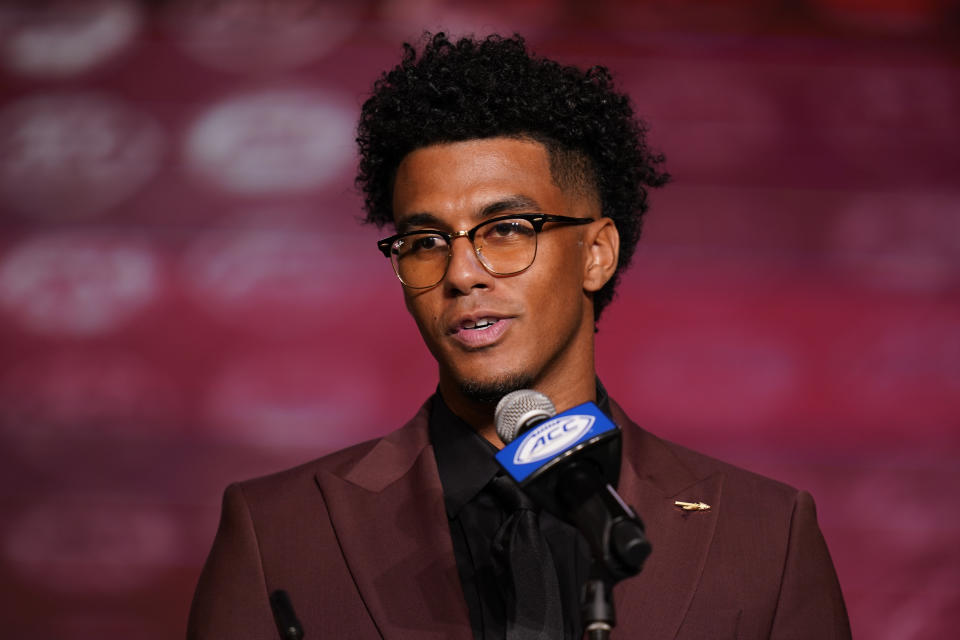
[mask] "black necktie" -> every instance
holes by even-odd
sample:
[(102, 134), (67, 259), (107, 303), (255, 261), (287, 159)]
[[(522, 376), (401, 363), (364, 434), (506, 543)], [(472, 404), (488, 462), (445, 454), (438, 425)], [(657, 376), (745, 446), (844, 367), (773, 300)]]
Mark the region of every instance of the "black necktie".
[(507, 640), (559, 640), (563, 638), (563, 623), (560, 590), (552, 555), (539, 527), (539, 517), (535, 506), (511, 478), (499, 474), (490, 483), (490, 488), (501, 502), (509, 515), (495, 534), (492, 545), (492, 555), (502, 569), (507, 617)]

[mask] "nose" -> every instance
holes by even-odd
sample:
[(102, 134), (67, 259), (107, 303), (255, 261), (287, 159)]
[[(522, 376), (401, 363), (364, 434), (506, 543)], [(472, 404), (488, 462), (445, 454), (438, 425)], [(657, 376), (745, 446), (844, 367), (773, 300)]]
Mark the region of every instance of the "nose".
[(475, 288), (487, 288), (492, 285), (493, 277), (482, 265), (475, 251), (473, 243), (468, 237), (463, 236), (453, 238), (450, 247), (450, 260), (446, 274), (443, 281), (444, 288), (452, 295), (465, 295)]

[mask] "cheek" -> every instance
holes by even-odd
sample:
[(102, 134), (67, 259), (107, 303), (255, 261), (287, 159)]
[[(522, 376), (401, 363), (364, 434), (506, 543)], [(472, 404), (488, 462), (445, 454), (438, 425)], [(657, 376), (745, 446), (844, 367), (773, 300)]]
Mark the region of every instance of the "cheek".
[(428, 292), (412, 295), (406, 292), (404, 297), (406, 308), (415, 321), (421, 334), (425, 340), (429, 341), (433, 339), (432, 332), (434, 332), (437, 324), (437, 315), (431, 305)]
[(539, 288), (540, 296), (538, 303), (547, 315), (541, 318), (545, 326), (551, 327), (560, 340), (567, 334), (576, 330), (583, 317), (585, 299), (583, 287), (583, 272), (578, 255), (571, 252), (563, 262), (552, 264)]
[(558, 305), (565, 305), (575, 302), (583, 292), (583, 279), (582, 254), (573, 247), (569, 247), (567, 251), (560, 251), (547, 256), (537, 274), (537, 289), (542, 297)]
[(528, 308), (536, 319), (537, 326), (544, 331), (541, 338), (548, 340), (558, 332), (566, 331), (571, 324), (575, 323), (580, 313), (580, 299), (581, 289), (578, 279), (568, 270), (559, 266), (537, 279), (528, 289), (525, 296)]

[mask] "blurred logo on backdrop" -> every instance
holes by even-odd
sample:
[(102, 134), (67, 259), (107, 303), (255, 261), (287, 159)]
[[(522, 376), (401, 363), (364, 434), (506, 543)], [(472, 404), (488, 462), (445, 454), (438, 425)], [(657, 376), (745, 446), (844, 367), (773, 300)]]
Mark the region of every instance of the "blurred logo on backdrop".
[(5, 371), (0, 379), (0, 427), (5, 433), (8, 442), (13, 442), (20, 453), (41, 465), (49, 465), (59, 450), (68, 458), (76, 454), (76, 446), (87, 439), (102, 443), (102, 435), (108, 433), (132, 435), (146, 426), (160, 425), (167, 430), (183, 405), (182, 397), (172, 380), (143, 357), (117, 349), (98, 349), (87, 347), (62, 350), (25, 359)]
[(90, 336), (115, 329), (153, 301), (161, 284), (155, 257), (147, 245), (103, 233), (76, 233), (62, 232), (29, 239), (13, 247), (0, 261), (0, 308), (16, 319), (23, 328), (36, 334), (79, 336)]
[(232, 0), (228, 2), (197, 2), (193, 0), (176, 0), (169, 6), (168, 19), (177, 34), (176, 41), (188, 54), (201, 63), (220, 70), (242, 73), (270, 72), (297, 66), (313, 61), (340, 45), (357, 27), (366, 3), (362, 0), (347, 2), (336, 0)]
[(113, 500), (110, 495), (98, 494), (67, 495), (42, 501), (10, 519), (2, 544), (5, 562), (30, 582), (64, 594), (121, 593), (149, 583), (170, 567), (182, 561), (185, 542), (178, 523), (164, 507), (138, 504), (135, 498), (119, 495)]
[[(358, 288), (354, 283), (368, 274), (358, 265), (357, 255), (364, 255), (367, 246), (357, 234), (324, 233), (306, 228), (286, 229), (251, 229), (205, 232), (199, 236), (185, 254), (180, 271), (187, 289), (198, 304), (223, 323), (279, 336), (294, 333), (299, 336), (338, 326), (349, 327), (351, 310), (356, 310), (369, 301), (369, 291)], [(382, 267), (379, 263), (371, 261), (371, 266)]]
[(15, 73), (37, 77), (62, 77), (82, 73), (109, 59), (129, 45), (140, 30), (142, 16), (138, 4), (129, 0), (55, 0), (34, 3), (18, 2), (0, 5), (0, 57), (4, 66)]
[(902, 190), (894, 193), (864, 193), (848, 198), (845, 206), (836, 216), (827, 236), (828, 246), (835, 267), (846, 271), (874, 289), (907, 292), (949, 293), (960, 289), (960, 220), (955, 199), (946, 193)]
[(95, 93), (76, 94), (38, 94), (7, 104), (0, 112), (0, 196), (16, 210), (37, 218), (60, 220), (84, 219), (99, 214), (130, 197), (156, 173), (162, 156), (164, 138), (160, 127), (148, 116), (117, 100)]
[(315, 189), (322, 186), (354, 160), (353, 144), (354, 114), (348, 104), (333, 93), (303, 89), (279, 89), (255, 92), (225, 99), (202, 114), (187, 133), (184, 148), (187, 168), (231, 194), (258, 195)]
[(369, 368), (364, 359), (343, 358), (331, 342), (325, 349), (305, 353), (275, 352), (252, 353), (237, 357), (226, 363), (207, 394), (206, 417), (215, 433), (227, 441), (278, 450), (299, 451), (307, 458), (379, 435), (388, 427), (376, 418), (382, 413), (377, 391), (382, 387), (371, 384), (358, 384), (359, 379), (369, 378)]

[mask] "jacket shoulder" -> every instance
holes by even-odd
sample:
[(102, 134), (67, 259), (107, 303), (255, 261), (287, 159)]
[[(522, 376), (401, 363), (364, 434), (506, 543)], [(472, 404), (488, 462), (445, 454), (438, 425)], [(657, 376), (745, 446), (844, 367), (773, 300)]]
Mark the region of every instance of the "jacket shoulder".
[(744, 487), (750, 487), (762, 492), (792, 500), (799, 491), (795, 487), (777, 480), (713, 457), (651, 434), (651, 437), (657, 440), (683, 465), (696, 477), (702, 478), (719, 473), (725, 475), (725, 482)]
[(645, 475), (670, 496), (689, 485), (698, 484), (713, 476), (722, 476), (723, 495), (728, 506), (740, 505), (733, 510), (742, 512), (762, 510), (771, 515), (770, 509), (788, 516), (801, 492), (789, 485), (697, 451), (650, 433), (638, 425), (616, 404), (612, 403), (614, 417), (623, 434), (624, 456), (629, 456), (631, 464), (637, 473)]
[(428, 439), (426, 426), (429, 413), (429, 400), (406, 424), (383, 436), (367, 440), (327, 454), (294, 467), (235, 483), (249, 501), (263, 498), (278, 499), (276, 497), (308, 490), (312, 495), (316, 487), (315, 479), (318, 474), (329, 473), (343, 477), (347, 475), (363, 461), (370, 459), (371, 453), (378, 449), (415, 451), (421, 449), (428, 444)]
[(241, 481), (237, 483), (246, 490), (261, 490), (273, 487), (280, 487), (293, 483), (298, 483), (305, 478), (311, 478), (320, 472), (331, 472), (335, 473), (351, 467), (358, 461), (364, 458), (384, 437), (379, 437), (348, 446), (343, 449), (337, 450), (294, 467)]

